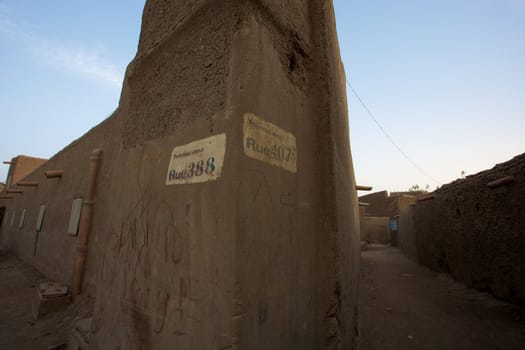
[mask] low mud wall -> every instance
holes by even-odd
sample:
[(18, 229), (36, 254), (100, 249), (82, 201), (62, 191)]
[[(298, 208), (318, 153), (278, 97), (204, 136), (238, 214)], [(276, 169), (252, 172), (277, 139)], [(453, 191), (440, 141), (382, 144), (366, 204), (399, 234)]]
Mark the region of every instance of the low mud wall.
[(377, 243), (386, 244), (390, 243), (391, 237), (389, 225), (390, 221), (389, 217), (362, 217), (360, 221), (361, 241), (367, 241)]

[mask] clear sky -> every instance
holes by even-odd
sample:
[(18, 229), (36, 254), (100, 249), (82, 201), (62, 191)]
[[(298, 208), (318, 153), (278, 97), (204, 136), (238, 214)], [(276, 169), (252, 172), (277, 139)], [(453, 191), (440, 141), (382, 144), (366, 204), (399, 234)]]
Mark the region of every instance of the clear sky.
[[(459, 177), (464, 170), (468, 175), (491, 167), (525, 151), (525, 0), (370, 0), (364, 1), (334, 0), (341, 53), (349, 81), (384, 129), (411, 160), (429, 176), (420, 172), (391, 144), (348, 88), (351, 145), (358, 184), (374, 186), (374, 190), (404, 190), (415, 184), (433, 189), (438, 183), (447, 183)], [(125, 68), (136, 53), (144, 0), (38, 1), (0, 0), (0, 161), (21, 154), (48, 158), (111, 114), (117, 106)], [(0, 165), (0, 180), (5, 181), (8, 165)]]

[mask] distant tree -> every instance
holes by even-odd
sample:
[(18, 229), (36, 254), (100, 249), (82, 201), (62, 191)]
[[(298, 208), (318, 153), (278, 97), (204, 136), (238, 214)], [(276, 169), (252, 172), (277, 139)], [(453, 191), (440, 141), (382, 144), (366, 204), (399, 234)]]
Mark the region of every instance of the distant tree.
[(408, 190), (410, 192), (416, 192), (421, 191), (421, 189), (418, 184), (414, 184), (416, 185), (412, 185)]
[(408, 192), (416, 192), (423, 193), (428, 192), (428, 190), (430, 186), (427, 184), (424, 188), (419, 186), (418, 184), (413, 184), (408, 190)]

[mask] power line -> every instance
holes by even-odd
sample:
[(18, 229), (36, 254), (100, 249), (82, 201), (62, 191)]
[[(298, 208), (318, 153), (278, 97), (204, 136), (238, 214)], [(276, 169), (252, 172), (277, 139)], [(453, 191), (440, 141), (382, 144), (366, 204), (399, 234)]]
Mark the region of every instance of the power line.
[(357, 92), (348, 80), (346, 82), (353, 94), (380, 130), (389, 141), (400, 153), (409, 163), (421, 173), (439, 185), (443, 184), (425, 171), (407, 155), (386, 131), (375, 117), (371, 111), (361, 98)]

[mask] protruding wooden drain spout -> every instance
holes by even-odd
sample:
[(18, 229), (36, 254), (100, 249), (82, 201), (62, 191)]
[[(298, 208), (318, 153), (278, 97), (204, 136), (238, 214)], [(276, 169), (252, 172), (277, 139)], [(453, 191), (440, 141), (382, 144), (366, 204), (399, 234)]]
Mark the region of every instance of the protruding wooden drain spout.
[(37, 182), (31, 182), (23, 181), (21, 182), (17, 182), (16, 185), (18, 187), (38, 187), (39, 183)]
[(490, 188), (495, 188), (503, 186), (512, 182), (515, 181), (515, 177), (513, 176), (507, 176), (490, 182), (486, 185)]
[(45, 176), (48, 178), (61, 178), (64, 172), (64, 170), (47, 170), (49, 171), (45, 171)]

